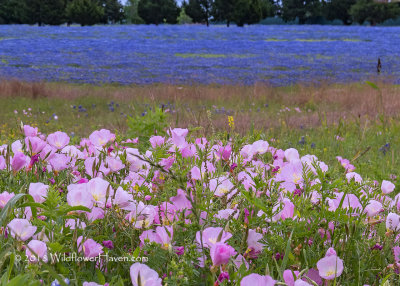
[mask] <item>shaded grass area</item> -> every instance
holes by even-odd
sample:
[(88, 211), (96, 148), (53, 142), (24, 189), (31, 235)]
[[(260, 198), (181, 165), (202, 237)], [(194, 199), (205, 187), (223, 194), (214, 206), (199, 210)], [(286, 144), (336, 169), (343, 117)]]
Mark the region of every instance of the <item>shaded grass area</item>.
[(378, 84), (382, 93), (383, 115), (379, 108), (380, 100), (378, 91), (364, 84), (313, 86), (297, 86), (277, 88), (262, 85), (246, 86), (184, 86), (168, 85), (134, 86), (125, 87), (109, 85), (104, 86), (78, 85), (55, 83), (27, 83), (16, 81), (2, 81), (0, 85), (1, 108), (0, 117), (0, 138), (2, 142), (8, 142), (17, 136), (21, 122), (36, 126), (45, 133), (63, 130), (76, 140), (83, 136), (88, 136), (94, 129), (107, 128), (123, 135), (127, 127), (127, 116), (144, 116), (156, 107), (160, 107), (167, 112), (170, 126), (189, 127), (201, 127), (196, 131), (200, 137), (217, 132), (223, 139), (229, 129), (228, 116), (234, 116), (235, 131), (243, 135), (249, 135), (256, 139), (260, 137), (268, 140), (273, 146), (285, 149), (291, 147), (298, 149), (301, 154), (314, 154), (327, 163), (336, 164), (335, 156), (340, 156), (350, 159), (361, 156), (354, 160), (358, 172), (379, 179), (388, 179), (391, 175), (396, 176), (400, 166), (400, 125), (399, 121), (400, 99), (400, 87), (395, 85)]

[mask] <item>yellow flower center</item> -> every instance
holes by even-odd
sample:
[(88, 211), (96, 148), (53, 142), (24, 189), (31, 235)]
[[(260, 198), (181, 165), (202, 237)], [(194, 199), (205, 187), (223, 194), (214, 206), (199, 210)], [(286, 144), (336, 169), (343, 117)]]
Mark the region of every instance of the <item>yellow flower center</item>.
[(301, 178), (298, 174), (293, 174), (293, 181), (296, 185), (297, 184), (300, 182)]
[(326, 276), (330, 276), (335, 274), (336, 273), (335, 270), (331, 269), (326, 272)]
[(217, 239), (215, 238), (210, 238), (209, 241), (210, 242), (213, 244), (217, 243)]
[(99, 201), (100, 199), (100, 195), (98, 194), (92, 194), (93, 197), (95, 201)]

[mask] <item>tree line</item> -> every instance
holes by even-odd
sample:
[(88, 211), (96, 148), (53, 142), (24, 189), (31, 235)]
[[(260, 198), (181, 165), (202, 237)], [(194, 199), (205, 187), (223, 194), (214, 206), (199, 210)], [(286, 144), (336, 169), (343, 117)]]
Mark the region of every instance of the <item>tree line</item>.
[(117, 0), (0, 0), (0, 24), (24, 24), (55, 25), (76, 23), (82, 25), (126, 23), (141, 24), (161, 24), (166, 23), (171, 24), (200, 23), (208, 25), (213, 22), (224, 23), (228, 26), (233, 23), (240, 26), (255, 24), (268, 17), (275, 17), (280, 18), (287, 22), (297, 20), (299, 24), (308, 24), (319, 23), (322, 19), (333, 20), (338, 19), (342, 21), (344, 25), (350, 25), (355, 22), (361, 24), (367, 21), (372, 25), (382, 23), (387, 20), (400, 17), (400, 3), (386, 3), (375, 0), (186, 0), (179, 6), (175, 0), (129, 0), (125, 6)]
[(124, 7), (118, 0), (0, 0), (0, 23), (5, 24), (26, 24), (51, 25), (56, 25), (77, 23), (83, 26), (87, 25), (117, 23), (121, 23), (125, 18)]

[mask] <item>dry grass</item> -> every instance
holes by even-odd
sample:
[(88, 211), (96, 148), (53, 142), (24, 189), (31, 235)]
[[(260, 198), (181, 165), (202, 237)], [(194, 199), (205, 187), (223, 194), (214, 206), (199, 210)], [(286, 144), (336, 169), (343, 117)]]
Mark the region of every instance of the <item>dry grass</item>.
[[(73, 101), (86, 97), (101, 99), (105, 101), (114, 100), (124, 104), (138, 103), (161, 104), (174, 103), (180, 110), (179, 119), (176, 115), (170, 124), (184, 126), (203, 126), (210, 129), (210, 122), (205, 111), (217, 107), (232, 111), (235, 118), (235, 124), (238, 132), (246, 132), (252, 124), (255, 128), (263, 130), (281, 125), (283, 120), (288, 127), (312, 127), (321, 125), (322, 121), (328, 124), (336, 123), (340, 119), (372, 119), (377, 117), (379, 110), (378, 91), (365, 84), (330, 85), (310, 86), (274, 87), (258, 84), (251, 86), (187, 86), (165, 85), (135, 86), (119, 86), (107, 85), (103, 86), (83, 85), (76, 85), (60, 83), (31, 83), (16, 81), (0, 81), (0, 96), (10, 98), (24, 97), (33, 100), (40, 99)], [(387, 117), (397, 118), (400, 110), (400, 86), (380, 82), (379, 86), (383, 96), (384, 112)], [(227, 125), (226, 115), (214, 114), (212, 123), (216, 129), (225, 129)], [(293, 112), (279, 113), (280, 109), (287, 106), (291, 108), (300, 107), (301, 113)], [(268, 109), (264, 105), (268, 103)]]

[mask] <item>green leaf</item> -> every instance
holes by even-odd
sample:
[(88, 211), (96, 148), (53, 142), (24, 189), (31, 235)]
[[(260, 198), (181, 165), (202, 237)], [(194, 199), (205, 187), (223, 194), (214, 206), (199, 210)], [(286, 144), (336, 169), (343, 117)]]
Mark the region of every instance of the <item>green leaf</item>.
[(53, 278), (58, 280), (60, 285), (63, 286), (67, 286), (67, 285), (64, 281), (64, 280), (52, 267), (45, 263), (40, 264), (47, 270), (48, 270), (50, 274)]
[(241, 192), (244, 196), (250, 203), (254, 205), (260, 209), (265, 213), (268, 214), (269, 212), (269, 211), (264, 205), (261, 200), (255, 197), (252, 197), (251, 193), (244, 190), (241, 190)]
[(26, 284), (30, 278), (31, 277), (27, 274), (23, 275), (21, 274), (15, 277), (6, 284), (8, 286), (18, 286)]
[(286, 265), (289, 257), (290, 249), (291, 242), (294, 230), (294, 228), (291, 232), (289, 239), (287, 242), (285, 252), (285, 257), (284, 255), (283, 261), (281, 265), (281, 272), (284, 273), (282, 272), (286, 269)]
[(393, 273), (391, 273), (386, 276), (385, 277), (380, 284), (381, 286), (385, 286), (386, 284), (386, 283), (391, 276), (395, 274)]
[(138, 257), (140, 253), (140, 247), (137, 247), (134, 251), (132, 255), (134, 257)]
[(366, 85), (367, 84), (373, 88), (377, 90), (379, 90), (379, 88), (375, 83), (368, 81), (366, 81)]
[(14, 265), (15, 257), (15, 253), (12, 253), (10, 257), (10, 261), (8, 271), (8, 279), (10, 279), (12, 271)]
[(43, 204), (34, 202), (28, 202), (26, 203), (25, 203), (20, 206), (21, 208), (28, 207), (44, 208), (46, 207)]
[(0, 213), (0, 227), (4, 226), (5, 221), (9, 214), (14, 208), (14, 207), (19, 200), (27, 194), (21, 194), (16, 195), (10, 199)]
[(99, 283), (103, 285), (106, 283), (105, 278), (102, 272), (97, 268), (96, 267), (96, 272), (98, 280)]
[(8, 281), (7, 277), (7, 273), (4, 273), (2, 277), (1, 276), (0, 285), (7, 285), (7, 281)]
[(63, 247), (60, 243), (56, 242), (51, 242), (53, 243), (49, 243), (48, 245), (51, 250), (56, 253), (58, 252), (62, 252), (60, 251), (64, 248)]

